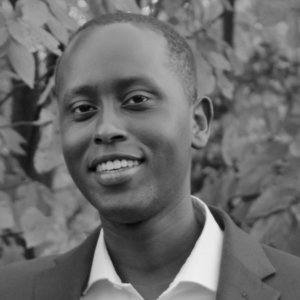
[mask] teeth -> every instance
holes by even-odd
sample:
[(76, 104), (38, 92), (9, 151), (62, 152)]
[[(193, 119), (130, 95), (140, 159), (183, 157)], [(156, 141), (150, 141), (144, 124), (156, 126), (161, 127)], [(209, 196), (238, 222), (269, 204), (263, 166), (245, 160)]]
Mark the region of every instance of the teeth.
[(98, 165), (96, 171), (99, 172), (107, 171), (118, 170), (122, 168), (128, 168), (133, 167), (139, 165), (139, 162), (136, 160), (128, 160), (122, 159), (124, 160), (117, 160), (105, 162)]
[(121, 162), (118, 160), (117, 160), (113, 162), (113, 168), (115, 169), (119, 169), (121, 166)]
[(113, 162), (109, 161), (107, 163), (107, 168), (108, 170), (112, 170), (114, 166)]

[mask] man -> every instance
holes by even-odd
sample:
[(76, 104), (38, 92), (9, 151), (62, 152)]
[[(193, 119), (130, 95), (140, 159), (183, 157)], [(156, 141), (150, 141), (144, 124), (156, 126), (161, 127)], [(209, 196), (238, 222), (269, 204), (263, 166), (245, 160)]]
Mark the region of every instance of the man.
[(190, 195), (190, 179), (191, 149), (204, 147), (208, 138), (212, 113), (211, 101), (196, 90), (196, 75), (194, 59), (191, 50), (182, 38), (168, 26), (152, 18), (131, 14), (119, 13), (104, 16), (85, 25), (73, 37), (57, 66), (56, 85), (59, 104), (63, 151), (68, 168), (76, 184), (87, 199), (99, 211), (102, 227), (95, 232), (79, 247), (61, 256), (43, 258), (2, 269), (0, 276), (0, 299), (11, 300), (128, 299), (167, 300), (190, 299), (221, 300), (250, 299), (260, 300), (273, 299), (291, 300), (299, 299), (300, 291), (299, 283), (300, 265), (299, 259), (265, 246), (261, 246), (237, 228), (225, 213), (213, 208), (209, 209), (202, 201)]

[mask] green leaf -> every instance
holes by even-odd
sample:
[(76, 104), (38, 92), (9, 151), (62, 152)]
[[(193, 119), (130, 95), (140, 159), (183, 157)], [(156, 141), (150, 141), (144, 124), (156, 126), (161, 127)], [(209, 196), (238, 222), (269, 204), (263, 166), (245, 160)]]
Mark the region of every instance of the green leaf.
[(297, 13), (290, 14), (289, 20), (288, 21), (289, 25), (288, 30), (286, 37), (288, 44), (293, 48), (299, 48), (300, 46), (300, 39), (299, 20), (299, 12)]
[(48, 232), (51, 227), (51, 222), (50, 217), (46, 217), (51, 214), (51, 209), (53, 206), (54, 197), (46, 187), (38, 182), (32, 181), (28, 182), (27, 180), (23, 185), (19, 186), (15, 192), (16, 200), (14, 206), (15, 214), (18, 218), (21, 227), (24, 232), (24, 236), (27, 243), (29, 247), (34, 247), (44, 243), (46, 241)]
[[(281, 166), (277, 164), (277, 173), (279, 173), (282, 177), (281, 179), (280, 177), (280, 182), (286, 184), (284, 185), (292, 187), (297, 190), (300, 195), (300, 171), (299, 173), (300, 167), (300, 158), (298, 157), (294, 157), (290, 156), (288, 160), (287, 158)], [(276, 182), (275, 185), (277, 184)]]
[(211, 66), (207, 63), (203, 57), (199, 56), (198, 58), (197, 56), (197, 69), (198, 89), (199, 93), (204, 96), (204, 95), (208, 95), (212, 93), (214, 91), (216, 84), (215, 76), (213, 75)]
[(8, 23), (8, 30), (12, 37), (21, 44), (26, 47), (29, 52), (34, 52), (38, 50), (37, 46), (32, 39), (27, 27), (23, 25), (22, 21), (19, 19), (15, 19), (17, 20), (9, 20)]
[(290, 208), (291, 212), (295, 218), (298, 222), (299, 224), (300, 222), (300, 203), (298, 203), (296, 204), (291, 206)]
[(236, 76), (237, 75), (241, 75), (243, 71), (243, 64), (236, 54), (234, 50), (232, 48), (228, 47), (227, 46), (226, 53), (226, 54), (232, 69)]
[(290, 219), (287, 213), (286, 212), (282, 212), (282, 213), (270, 215), (269, 217), (257, 219), (250, 232), (250, 235), (254, 237), (258, 240), (270, 244), (273, 239), (274, 234), (274, 230), (276, 232), (277, 236), (285, 236), (288, 232), (290, 224)]
[[(276, 106), (270, 106), (265, 109), (265, 121), (268, 129), (272, 134), (276, 134), (279, 130), (281, 127), (281, 118), (279, 114), (279, 108)], [(276, 98), (276, 95), (271, 93), (269, 95), (267, 94), (264, 95), (272, 97), (273, 96), (273, 99)], [(268, 100), (266, 100), (265, 102), (266, 104)], [(272, 99), (272, 98), (268, 98), (268, 99)]]
[(50, 14), (49, 15), (48, 7), (42, 1), (34, 0), (18, 0), (21, 4), (21, 10), (23, 15), (23, 19), (29, 23), (30, 23), (38, 27), (40, 27), (44, 25), (47, 21)]
[(259, 22), (263, 25), (266, 26), (272, 26), (283, 20), (288, 16), (290, 8), (288, 1), (276, 0), (271, 0), (273, 1), (267, 0), (258, 0), (260, 1), (256, 1), (254, 8), (257, 17)]
[(3, 126), (4, 124), (4, 126), (8, 124), (9, 124), (9, 120), (4, 116), (0, 114), (0, 125)]
[(29, 208), (34, 207), (40, 210), (47, 215), (50, 213), (50, 208), (52, 205), (53, 200), (53, 196), (49, 190), (46, 186), (38, 182), (34, 181), (27, 181), (18, 187), (15, 193), (16, 197), (15, 207), (16, 215), (21, 216), (25, 210)]
[(94, 18), (101, 16), (106, 11), (104, 5), (105, 5), (103, 0), (86, 0), (87, 3), (89, 8), (89, 12), (91, 13), (92, 17), (96, 17)]
[(207, 54), (208, 60), (213, 67), (219, 70), (224, 70), (229, 71), (232, 69), (230, 64), (228, 60), (222, 54), (215, 52), (210, 52)]
[(104, 0), (104, 6), (107, 8), (108, 12), (124, 11), (125, 12), (139, 13), (141, 12), (139, 8), (134, 0), (118, 0), (112, 1), (108, 0)]
[(20, 219), (21, 226), (24, 232), (24, 237), (26, 241), (27, 247), (35, 247), (40, 245), (46, 241), (47, 233), (49, 232), (51, 223), (50, 219), (45, 216), (41, 211), (34, 207), (30, 207), (23, 213)]
[(217, 40), (209, 36), (205, 33), (199, 34), (196, 41), (196, 47), (197, 45), (196, 51), (200, 51), (203, 56), (206, 57), (208, 53), (213, 53), (211, 52), (217, 53), (219, 50), (219, 45)]
[(256, 196), (260, 193), (262, 181), (269, 175), (270, 171), (270, 166), (261, 165), (255, 164), (252, 169), (247, 172), (247, 173), (240, 176), (237, 187), (236, 195), (244, 197), (249, 196)]
[(0, 183), (3, 183), (5, 178), (6, 165), (5, 164), (2, 158), (0, 158)]
[(10, 228), (14, 227), (14, 219), (12, 210), (11, 205), (11, 200), (10, 195), (2, 191), (0, 191), (0, 230), (3, 229)]
[(33, 88), (34, 84), (35, 74), (35, 63), (33, 55), (30, 53), (26, 47), (16, 41), (12, 39), (10, 42), (8, 52), (8, 56), (11, 63), (13, 67), (16, 72), (20, 77), (29, 87)]
[(251, 153), (251, 144), (248, 137), (244, 135), (242, 135), (240, 131), (242, 127), (242, 125), (240, 121), (236, 119), (231, 115), (227, 116), (229, 122), (227, 121), (220, 126), (224, 127), (224, 131), (221, 143), (221, 151), (223, 160), (227, 166), (233, 167), (238, 161), (242, 161), (248, 156), (247, 154)]
[(65, 28), (69, 30), (74, 31), (78, 28), (78, 25), (74, 19), (69, 16), (67, 11), (68, 9), (67, 5), (66, 4), (63, 0), (46, 0), (53, 14)]
[(56, 54), (57, 55), (61, 55), (61, 52), (59, 48), (59, 43), (50, 33), (45, 30), (41, 28), (36, 27), (28, 25), (27, 29), (28, 28), (31, 35), (32, 40), (35, 41), (35, 44), (39, 44), (43, 46), (49, 50), (51, 52)]
[(0, 47), (5, 44), (8, 39), (8, 32), (5, 19), (4, 18), (1, 14), (0, 12)]
[(4, 45), (5, 43), (8, 39), (8, 33), (6, 28), (4, 27), (5, 28), (0, 28), (0, 46)]
[[(200, 193), (203, 198), (207, 204), (211, 205), (215, 205), (223, 207), (226, 207), (228, 200), (234, 196), (236, 181), (236, 173), (229, 169), (226, 173), (222, 174), (217, 172), (211, 168), (206, 167), (205, 170), (206, 175)], [(203, 167), (199, 163), (199, 168), (203, 173)], [(199, 174), (198, 177), (199, 179)]]
[(289, 149), (291, 154), (295, 157), (300, 157), (300, 133), (298, 133), (293, 139), (293, 140), (290, 145)]
[(287, 145), (275, 142), (271, 142), (265, 144), (262, 152), (249, 155), (243, 160), (239, 166), (239, 180), (236, 194), (242, 196), (247, 196), (256, 195), (261, 192), (261, 187), (264, 181), (269, 176), (273, 174), (273, 167), (277, 160), (283, 158), (287, 153), (288, 149)]
[(40, 118), (41, 121), (46, 120), (55, 120), (55, 121), (41, 128), (41, 138), (38, 144), (34, 157), (34, 165), (36, 170), (40, 173), (47, 172), (62, 164), (63, 160), (62, 154), (60, 146), (60, 139), (59, 128), (57, 118), (52, 111), (47, 108), (45, 108), (41, 111)]
[[(49, 79), (49, 80), (46, 86), (43, 91), (40, 95), (38, 102), (39, 107), (40, 106), (44, 104), (47, 100), (53, 90), (55, 84), (54, 75)], [(43, 120), (39, 120), (43, 123), (46, 122)]]
[(253, 204), (248, 213), (248, 219), (255, 219), (265, 217), (283, 210), (287, 209), (291, 204), (296, 202), (300, 195), (298, 191), (292, 187), (288, 187), (279, 185), (275, 186), (272, 186), (265, 190), (257, 200), (255, 200)]
[(16, 215), (20, 218), (24, 211), (28, 209), (28, 208), (35, 207), (37, 206), (40, 200), (39, 194), (38, 193), (37, 186), (35, 182), (29, 181), (31, 182), (26, 182), (22, 185), (21, 185), (17, 188), (15, 193), (16, 197), (15, 207)]
[(209, 25), (210, 23), (210, 21), (215, 20), (218, 18), (220, 19), (224, 10), (224, 6), (222, 2), (221, 4), (221, 1), (207, 1), (207, 5), (205, 5), (205, 20)]
[(265, 218), (258, 219), (254, 224), (251, 230), (250, 234), (262, 242), (270, 245), (277, 248), (295, 255), (300, 255), (300, 225), (299, 221), (295, 220), (292, 214), (288, 210), (280, 213), (274, 214), (269, 217)]
[(192, 18), (195, 24), (195, 28), (197, 28), (198, 29), (203, 27), (204, 11), (204, 6), (202, 1), (196, 0), (192, 0), (188, 2), (189, 6), (189, 9), (192, 13), (193, 14)]
[(47, 22), (49, 29), (56, 38), (58, 40), (63, 44), (66, 45), (68, 41), (69, 37), (68, 31), (66, 29), (55, 17), (51, 16), (50, 16)]
[(300, 129), (300, 119), (298, 114), (292, 114), (294, 115), (289, 115), (287, 119), (284, 121), (283, 126), (283, 127), (288, 134), (292, 136), (296, 136)]
[(9, 19), (13, 17), (14, 16), (14, 12), (13, 7), (9, 0), (1, 0), (0, 3), (0, 10), (3, 15), (6, 19)]
[(174, 16), (176, 13), (180, 8), (183, 3), (183, 1), (181, 0), (166, 0), (162, 2), (162, 3), (167, 14), (170, 17)]
[(217, 76), (217, 84), (220, 89), (222, 93), (227, 99), (231, 99), (232, 101), (233, 97), (234, 87), (233, 82), (228, 79), (222, 72), (216, 72)]
[(23, 155), (25, 154), (24, 150), (21, 145), (25, 143), (26, 143), (25, 139), (17, 132), (11, 128), (7, 127), (9, 128), (5, 128), (0, 131), (0, 136), (1, 134), (3, 138), (7, 147), (8, 147), (10, 151), (17, 154)]
[(20, 19), (14, 20), (9, 21), (8, 25), (9, 31), (14, 38), (16, 40), (27, 48), (29, 52), (34, 52), (38, 50), (42, 46), (48, 49), (55, 54), (59, 55), (62, 53), (59, 49), (59, 43), (50, 33), (45, 30)]

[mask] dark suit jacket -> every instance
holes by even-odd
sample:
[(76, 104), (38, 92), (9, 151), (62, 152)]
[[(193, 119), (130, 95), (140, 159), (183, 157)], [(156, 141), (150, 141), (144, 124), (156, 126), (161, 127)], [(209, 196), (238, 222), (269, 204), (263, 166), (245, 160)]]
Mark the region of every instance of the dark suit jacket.
[[(224, 212), (211, 208), (218, 223), (224, 230), (224, 244), (219, 286), (216, 300), (300, 300), (300, 259), (296, 257), (259, 244), (238, 228)], [(62, 255), (38, 259), (10, 265), (0, 269), (0, 300), (79, 300), (82, 292), (87, 282), (99, 230), (97, 230), (78, 247)]]

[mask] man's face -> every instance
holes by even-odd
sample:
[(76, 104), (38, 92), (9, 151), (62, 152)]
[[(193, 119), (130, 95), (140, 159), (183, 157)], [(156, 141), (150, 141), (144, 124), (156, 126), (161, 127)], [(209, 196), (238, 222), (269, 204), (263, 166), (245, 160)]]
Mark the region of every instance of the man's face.
[(63, 151), (68, 168), (76, 184), (89, 201), (99, 210), (101, 217), (115, 222), (130, 223), (141, 221), (160, 213), (164, 214), (190, 193), (190, 157), (192, 132), (192, 107), (187, 98), (179, 78), (168, 65), (167, 43), (163, 37), (145, 28), (138, 28), (130, 24), (113, 24), (102, 28), (90, 29), (79, 36), (66, 53), (60, 66), (59, 77), (60, 82), (59, 99), (61, 130)]

